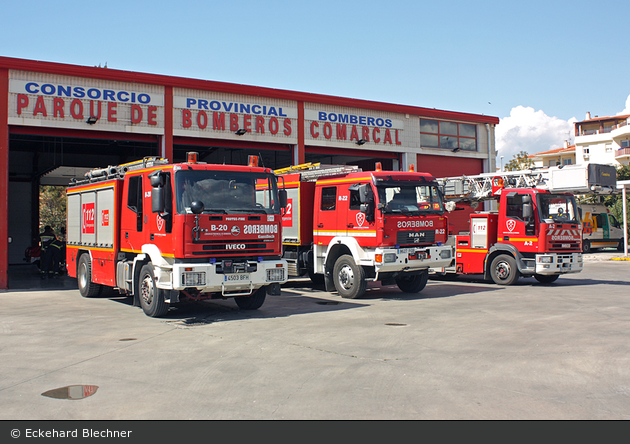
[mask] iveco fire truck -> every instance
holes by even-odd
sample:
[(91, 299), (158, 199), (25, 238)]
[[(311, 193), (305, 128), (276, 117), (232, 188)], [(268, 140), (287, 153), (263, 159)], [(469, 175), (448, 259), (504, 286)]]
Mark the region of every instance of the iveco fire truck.
[[(458, 202), (478, 202), (492, 200), (498, 202), (498, 210), (472, 213), (469, 219), (469, 231), (452, 237), (450, 241), (456, 247), (456, 268), (431, 270), (440, 273), (481, 274), (498, 284), (507, 285), (514, 284), (520, 276), (533, 277), (541, 283), (552, 283), (562, 274), (579, 272), (583, 269), (582, 252), (582, 227), (574, 194), (608, 194), (614, 192), (616, 181), (616, 172), (613, 166), (593, 164), (583, 164), (537, 170), (528, 170), (443, 178), (437, 179), (449, 203)], [(458, 217), (455, 210), (449, 217)]]
[(376, 171), (363, 171), (356, 166), (308, 164), (277, 170), (279, 185), (287, 190), (287, 207), (282, 219), (284, 256), (288, 263), (290, 276), (309, 275), (314, 282), (323, 282), (327, 291), (337, 291), (343, 298), (358, 298), (366, 292), (368, 280), (396, 283), (402, 291), (413, 293), (421, 291), (427, 283), (429, 267), (447, 267), (453, 262), (453, 247), (446, 245), (448, 223), (441, 194), (433, 177), (427, 173), (386, 171), (377, 163)]
[(85, 297), (98, 296), (105, 287), (117, 288), (120, 293), (134, 296), (134, 301), (148, 316), (157, 317), (166, 314), (170, 305), (186, 298), (195, 300), (233, 297), (241, 309), (257, 309), (262, 305), (267, 294), (280, 294), (280, 287), (288, 278), (286, 261), (282, 259), (281, 230), (281, 209), (287, 193), (278, 191), (276, 177), (270, 169), (258, 167), (253, 155), (248, 166), (206, 164), (197, 160), (197, 153), (188, 153), (187, 162), (170, 164), (167, 160), (153, 157), (122, 165), (92, 170), (82, 179), (73, 181), (67, 190), (67, 236), (66, 261), (69, 275), (77, 278), (81, 295)]

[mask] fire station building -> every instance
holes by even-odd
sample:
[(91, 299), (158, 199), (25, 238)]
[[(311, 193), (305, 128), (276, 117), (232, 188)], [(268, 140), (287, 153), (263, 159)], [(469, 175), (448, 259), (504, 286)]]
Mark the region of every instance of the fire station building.
[(246, 164), (249, 155), (259, 155), (259, 165), (275, 169), (307, 162), (356, 165), (367, 170), (381, 162), (385, 170), (406, 170), (410, 167), (441, 177), (495, 171), (495, 126), (500, 119), (489, 116), (235, 84), (91, 67), (0, 57), (0, 246), (0, 290), (9, 288), (8, 265), (24, 264), (24, 251), (39, 234), (39, 185), (67, 185), (72, 177), (81, 177), (89, 169), (121, 164), (151, 156), (160, 156), (175, 162), (184, 161), (189, 150), (198, 152), (200, 161), (211, 163)]

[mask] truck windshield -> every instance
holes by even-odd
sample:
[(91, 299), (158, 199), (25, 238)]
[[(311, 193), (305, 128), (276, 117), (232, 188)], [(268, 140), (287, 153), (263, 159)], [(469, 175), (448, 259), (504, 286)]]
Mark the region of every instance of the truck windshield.
[(443, 201), (439, 192), (436, 186), (432, 184), (422, 184), (418, 185), (404, 184), (389, 184), (377, 186), (379, 203), (381, 204), (385, 214), (441, 214), (444, 212)]
[(578, 217), (577, 208), (574, 197), (570, 195), (538, 194), (537, 197), (538, 201), (539, 215), (540, 220), (545, 223), (578, 223)]
[(237, 213), (253, 213), (280, 214), (276, 178), (273, 174), (245, 172), (192, 170), (181, 170), (176, 172), (175, 177), (176, 188), (175, 192), (177, 214), (191, 213), (190, 207), (192, 202), (199, 201), (204, 204), (204, 213), (218, 213), (222, 214)]

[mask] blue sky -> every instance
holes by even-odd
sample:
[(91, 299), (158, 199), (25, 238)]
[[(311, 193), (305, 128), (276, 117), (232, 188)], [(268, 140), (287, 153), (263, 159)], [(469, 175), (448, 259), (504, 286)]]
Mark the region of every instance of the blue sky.
[(630, 2), (556, 1), (417, 1), (325, 0), (317, 2), (232, 0), (228, 1), (58, 1), (21, 0), (3, 4), (3, 17), (0, 29), (0, 55), (89, 66), (105, 65), (117, 69), (229, 82), (496, 116), (502, 120), (497, 129), (497, 147), (506, 160), (522, 149), (532, 153), (558, 147), (571, 135), (572, 121), (583, 120), (587, 111), (600, 116), (617, 114), (629, 108), (630, 86), (628, 79), (630, 60), (626, 34), (630, 12)]

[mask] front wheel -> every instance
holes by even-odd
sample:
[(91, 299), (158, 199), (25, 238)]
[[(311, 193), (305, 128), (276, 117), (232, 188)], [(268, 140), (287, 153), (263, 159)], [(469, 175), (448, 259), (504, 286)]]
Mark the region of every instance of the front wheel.
[(367, 288), (367, 282), (365, 278), (365, 270), (361, 266), (356, 264), (352, 255), (343, 255), (336, 260), (333, 270), (333, 280), (335, 288), (342, 298), (349, 298), (353, 299), (361, 297), (365, 292)]
[(491, 266), (490, 273), (493, 281), (499, 285), (513, 285), (518, 279), (519, 273), (515, 259), (511, 255), (502, 254), (493, 259)]
[(151, 317), (160, 317), (168, 313), (169, 305), (165, 300), (164, 290), (157, 288), (154, 275), (154, 267), (150, 263), (143, 266), (140, 273), (138, 287), (140, 304), (145, 314)]
[(543, 284), (549, 284), (554, 282), (558, 279), (559, 275), (543, 275), (535, 274), (534, 277), (537, 281)]
[(238, 296), (234, 298), (236, 303), (240, 309), (247, 310), (255, 310), (261, 307), (265, 301), (266, 295), (266, 287), (261, 287), (255, 292), (248, 296)]
[(406, 293), (418, 293), (424, 289), (428, 281), (428, 270), (420, 274), (409, 276), (403, 276), (396, 278), (396, 283), (400, 290)]

